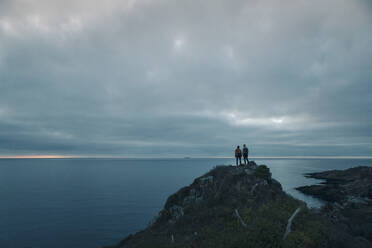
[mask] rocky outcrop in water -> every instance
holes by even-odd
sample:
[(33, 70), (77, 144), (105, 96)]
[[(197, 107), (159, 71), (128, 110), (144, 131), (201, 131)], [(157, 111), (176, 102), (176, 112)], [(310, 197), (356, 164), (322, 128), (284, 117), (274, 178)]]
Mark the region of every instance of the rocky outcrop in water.
[(323, 184), (318, 185), (304, 186), (296, 189), (302, 192), (314, 196), (329, 202), (336, 202), (343, 205), (350, 203), (366, 203), (372, 199), (372, 167), (360, 166), (361, 167), (356, 167), (345, 170), (334, 170), (316, 173), (311, 173), (304, 175), (307, 177), (326, 180)]
[(338, 236), (335, 240), (339, 247), (372, 247), (372, 167), (361, 166), (344, 170), (334, 170), (317, 173), (306, 174), (306, 177), (326, 180), (325, 182), (319, 185), (304, 186), (296, 189), (304, 193), (317, 197), (328, 203), (319, 211), (321, 215), (332, 223), (333, 233)]
[(206, 248), (211, 247), (216, 248), (221, 247), (333, 247), (329, 238), (329, 223), (318, 214), (308, 209), (304, 203), (291, 197), (284, 192), (279, 182), (271, 178), (271, 173), (265, 165), (258, 166), (253, 162), (246, 166), (217, 166), (209, 172), (198, 178), (190, 185), (181, 189), (169, 197), (163, 209), (147, 228), (135, 234), (127, 237), (114, 247), (150, 247), (201, 247)]

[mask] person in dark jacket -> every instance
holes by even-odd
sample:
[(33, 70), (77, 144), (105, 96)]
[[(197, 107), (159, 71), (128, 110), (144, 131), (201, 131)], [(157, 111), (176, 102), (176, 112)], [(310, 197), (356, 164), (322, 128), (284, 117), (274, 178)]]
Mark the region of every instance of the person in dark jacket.
[[(237, 167), (239, 165), (242, 165), (241, 161), (242, 153), (239, 146), (237, 146), (237, 149), (236, 147), (235, 152), (236, 163)], [(239, 164), (238, 165), (238, 160), (239, 160)]]
[(248, 157), (248, 153), (249, 151), (247, 147), (246, 148), (246, 144), (244, 144), (243, 147), (243, 153), (244, 163), (245, 165), (249, 163)]

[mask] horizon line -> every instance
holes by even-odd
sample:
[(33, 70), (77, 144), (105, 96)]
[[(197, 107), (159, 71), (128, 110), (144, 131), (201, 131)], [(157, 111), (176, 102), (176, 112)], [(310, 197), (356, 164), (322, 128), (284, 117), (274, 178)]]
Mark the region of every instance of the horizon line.
[[(92, 155), (0, 155), (0, 159), (209, 159), (230, 159), (228, 158), (234, 159), (234, 156), (167, 156), (161, 156), (155, 157), (145, 156), (139, 157), (141, 156), (122, 156), (100, 155), (96, 156)], [(311, 156), (301, 156), (296, 155), (292, 156), (251, 156), (248, 158), (255, 159), (372, 159), (372, 156), (342, 156), (332, 155), (328, 156), (328, 155), (321, 156), (317, 155)]]

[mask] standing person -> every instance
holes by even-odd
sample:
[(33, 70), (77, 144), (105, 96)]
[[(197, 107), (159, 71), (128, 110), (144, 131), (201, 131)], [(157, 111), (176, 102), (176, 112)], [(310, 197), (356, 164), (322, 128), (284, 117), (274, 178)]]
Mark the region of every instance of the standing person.
[(239, 161), (239, 165), (241, 165), (241, 161), (242, 153), (239, 146), (237, 146), (237, 149), (236, 147), (235, 152), (236, 164), (238, 167), (238, 159)]
[(248, 153), (249, 151), (247, 147), (246, 148), (246, 144), (244, 144), (243, 147), (243, 153), (244, 163), (245, 165), (249, 163), (248, 157)]

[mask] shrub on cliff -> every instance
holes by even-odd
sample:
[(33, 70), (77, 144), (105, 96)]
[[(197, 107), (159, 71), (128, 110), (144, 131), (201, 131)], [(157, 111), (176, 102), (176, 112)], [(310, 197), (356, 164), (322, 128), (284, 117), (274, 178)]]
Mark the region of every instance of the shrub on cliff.
[[(122, 241), (115, 248), (198, 248), (264, 248), (327, 247), (327, 224), (315, 218), (308, 211), (304, 203), (289, 196), (282, 189), (280, 183), (271, 178), (271, 174), (268, 166), (262, 165), (253, 171), (252, 167), (219, 166), (201, 177), (197, 178), (191, 185), (181, 189), (176, 193), (169, 197), (160, 217), (146, 229)], [(284, 241), (283, 239), (288, 220), (299, 206), (303, 209), (293, 221), (292, 231)]]
[(258, 166), (255, 170), (255, 176), (259, 177), (260, 178), (266, 179), (270, 179), (271, 175), (269, 168), (265, 165), (262, 165)]

